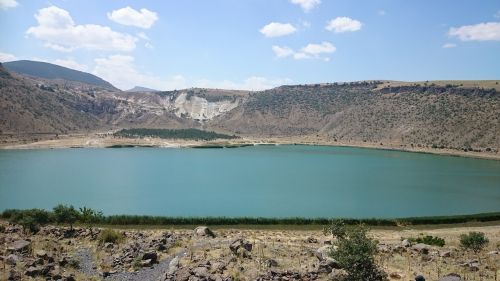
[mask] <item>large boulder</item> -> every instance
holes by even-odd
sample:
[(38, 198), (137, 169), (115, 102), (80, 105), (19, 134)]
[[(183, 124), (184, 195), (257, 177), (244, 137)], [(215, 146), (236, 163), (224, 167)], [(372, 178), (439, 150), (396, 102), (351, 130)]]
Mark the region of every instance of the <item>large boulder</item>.
[(237, 255), (238, 254), (241, 252), (239, 249), (243, 249), (251, 253), (253, 246), (250, 242), (244, 240), (240, 238), (235, 240), (230, 244), (230, 246), (229, 247), (232, 253)]
[(31, 242), (26, 240), (17, 240), (9, 245), (7, 249), (7, 251), (11, 253), (22, 252), (27, 252), (30, 250), (31, 246)]
[(317, 249), (314, 253), (320, 262), (321, 261), (325, 260), (330, 257), (330, 253), (334, 250), (335, 250), (335, 247), (329, 245), (325, 245)]
[(419, 243), (412, 246), (412, 249), (422, 254), (428, 255), (427, 254), (429, 253), (430, 247), (429, 245), (421, 243)]
[(158, 256), (156, 252), (152, 251), (151, 252), (147, 252), (143, 254), (142, 259), (144, 261), (146, 260), (150, 260), (152, 264), (153, 263), (156, 263), (158, 259)]
[(208, 237), (215, 238), (216, 236), (208, 227), (204, 226), (200, 226), (196, 228), (195, 227), (194, 234), (195, 236), (202, 237)]
[(14, 254), (12, 254), (8, 255), (5, 259), (5, 263), (8, 265), (11, 265), (15, 266), (20, 260), (19, 256), (18, 256)]

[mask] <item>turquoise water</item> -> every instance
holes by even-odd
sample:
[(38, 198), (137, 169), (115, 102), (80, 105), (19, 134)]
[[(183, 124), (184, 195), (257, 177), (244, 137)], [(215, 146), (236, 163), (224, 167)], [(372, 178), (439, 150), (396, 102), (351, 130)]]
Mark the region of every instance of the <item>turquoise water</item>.
[(461, 214), (500, 211), (500, 161), (475, 159), (393, 151), (339, 147), (301, 146), (258, 146), (232, 149), (181, 149), (147, 148), (104, 149), (0, 150), (0, 210), (11, 208), (51, 208), (59, 203), (73, 204), (77, 207), (86, 206), (101, 210), (106, 214), (137, 214), (175, 216), (194, 216), (337, 217), (394, 217)]

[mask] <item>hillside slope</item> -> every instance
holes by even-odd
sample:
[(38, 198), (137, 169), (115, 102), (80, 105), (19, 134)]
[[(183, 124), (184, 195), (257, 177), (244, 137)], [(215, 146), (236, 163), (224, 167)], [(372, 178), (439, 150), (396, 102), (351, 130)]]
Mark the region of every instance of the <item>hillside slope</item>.
[(431, 86), (427, 85), (378, 88), (379, 83), (362, 83), (291, 86), (285, 86), (252, 94), (248, 101), (228, 114), (215, 120), (215, 127), (241, 134), (257, 136), (288, 136), (317, 135), (344, 142), (364, 142), (377, 143), (384, 142), (453, 148), (458, 149), (473, 147), (486, 148), (500, 148), (500, 94), (493, 89), (463, 88), (452, 86)]
[(24, 60), (17, 61), (7, 62), (3, 64), (3, 65), (7, 70), (30, 76), (48, 79), (59, 79), (84, 83), (87, 84), (117, 90), (112, 84), (94, 75), (85, 72), (79, 71), (53, 64), (44, 62)]
[[(421, 147), (432, 147), (458, 149), (500, 150), (500, 93), (494, 88), (467, 87), (470, 85), (479, 85), (484, 83), (471, 81), (466, 85), (396, 82), (365, 82), (283, 86), (261, 92), (234, 91), (214, 89), (191, 89), (162, 92), (127, 92), (59, 79), (53, 80), (15, 74), (0, 69), (0, 130), (5, 134), (90, 132), (126, 128), (192, 128), (205, 129), (255, 138), (281, 137), (292, 138), (320, 138), (331, 143), (357, 143), (386, 144)], [(487, 85), (497, 85), (498, 81), (489, 81)]]

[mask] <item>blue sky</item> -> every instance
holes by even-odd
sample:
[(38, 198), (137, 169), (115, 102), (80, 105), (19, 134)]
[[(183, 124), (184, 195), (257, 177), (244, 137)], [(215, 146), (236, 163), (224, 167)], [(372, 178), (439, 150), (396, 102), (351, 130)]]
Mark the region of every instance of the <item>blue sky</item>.
[(371, 0), (359, 1), (298, 0), (128, 1), (95, 0), (79, 1), (60, 0), (42, 1), (0, 0), (0, 61), (23, 59), (43, 60), (96, 74), (124, 90), (139, 85), (163, 90), (193, 87), (236, 88), (259, 90), (285, 84), (296, 84), (381, 79), (409, 81), (467, 79), (500, 79), (500, 1), (462, 1), (458, 0), (420, 1)]

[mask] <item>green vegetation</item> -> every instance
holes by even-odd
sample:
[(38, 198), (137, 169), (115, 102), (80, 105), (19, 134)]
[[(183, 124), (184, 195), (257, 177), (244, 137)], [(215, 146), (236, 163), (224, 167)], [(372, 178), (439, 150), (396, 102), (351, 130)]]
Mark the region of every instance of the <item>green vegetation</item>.
[(234, 135), (230, 135), (222, 134), (210, 131), (205, 131), (193, 128), (189, 129), (155, 129), (138, 128), (134, 129), (123, 129), (119, 131), (114, 134), (115, 136), (124, 137), (156, 137), (166, 139), (174, 139), (197, 140), (204, 140), (227, 139), (234, 139), (239, 137)]
[(333, 222), (330, 226), (325, 229), (325, 234), (333, 235), (336, 239), (333, 245), (337, 246), (337, 250), (330, 252), (330, 256), (339, 263), (340, 267), (347, 271), (347, 276), (346, 281), (350, 281), (369, 280), (374, 281), (383, 280), (387, 280), (387, 274), (380, 269), (375, 263), (374, 256), (377, 253), (376, 242), (369, 238), (367, 235), (369, 229), (363, 225), (356, 225), (352, 227), (347, 227), (343, 221), (338, 220)]
[[(304, 218), (300, 217), (282, 218), (242, 217), (176, 217), (154, 216), (126, 215), (116, 215), (104, 216), (102, 213), (92, 210), (95, 214), (92, 218), (92, 224), (107, 225), (314, 225), (323, 226), (331, 223), (331, 219), (327, 218)], [(500, 212), (478, 214), (450, 216), (428, 217), (418, 217), (395, 219), (379, 219), (375, 218), (361, 219), (342, 219), (343, 223), (350, 225), (355, 225), (362, 224), (372, 226), (379, 226), (390, 227), (414, 225), (452, 224), (474, 222), (483, 222), (500, 221)], [(89, 224), (87, 215), (82, 215), (85, 209), (76, 210), (73, 206), (60, 205), (55, 207), (53, 212), (38, 209), (24, 210), (9, 209), (4, 211), (0, 217), (18, 224), (22, 217), (29, 216), (33, 218), (36, 224), (43, 225), (49, 223), (63, 223), (72, 224), (76, 223)]]
[(480, 232), (469, 232), (469, 234), (462, 234), (460, 237), (460, 244), (464, 249), (471, 250), (476, 254), (482, 250), (489, 242), (488, 238), (486, 237), (484, 233)]
[(123, 234), (114, 230), (110, 229), (104, 229), (100, 234), (98, 240), (100, 245), (102, 245), (106, 243), (114, 243), (116, 244), (121, 242), (125, 239), (124, 238)]
[(93, 235), (92, 228), (93, 226), (104, 218), (102, 211), (97, 211), (90, 208), (84, 207), (80, 209), (80, 222), (85, 223), (90, 230), (92, 236)]
[(2, 217), (8, 217), (11, 222), (18, 224), (22, 226), (25, 232), (37, 233), (41, 226), (45, 225), (54, 221), (53, 213), (40, 209), (29, 209), (27, 210), (6, 210), (2, 213)]
[(80, 218), (80, 214), (73, 206), (69, 205), (70, 206), (60, 204), (53, 208), (53, 212), (55, 219), (56, 222), (62, 224), (68, 223), (70, 226), (71, 231), (73, 228), (73, 224), (79, 220)]
[(415, 238), (414, 237), (406, 238), (411, 244), (421, 243), (429, 245), (443, 247), (445, 244), (445, 240), (442, 238), (435, 236), (426, 235), (426, 236), (419, 237)]

